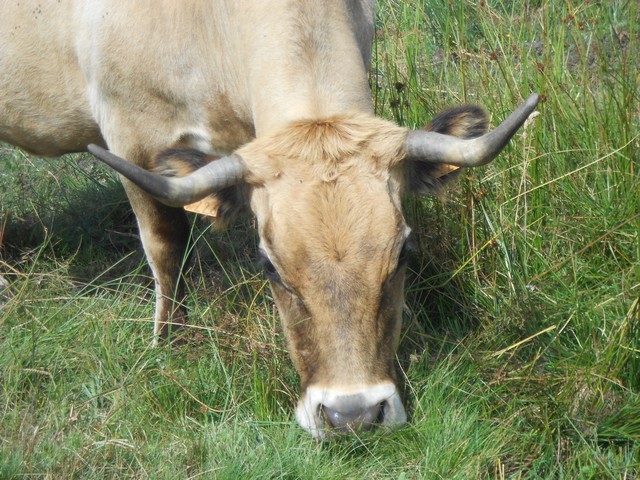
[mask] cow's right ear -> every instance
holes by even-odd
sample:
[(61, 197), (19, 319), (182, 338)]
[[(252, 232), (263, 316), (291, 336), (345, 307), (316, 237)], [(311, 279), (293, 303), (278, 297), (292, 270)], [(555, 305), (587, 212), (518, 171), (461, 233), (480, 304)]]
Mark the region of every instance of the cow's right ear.
[[(466, 139), (475, 138), (481, 136), (487, 132), (488, 126), (487, 116), (483, 109), (475, 105), (466, 105), (450, 108), (437, 115), (423, 130)], [(446, 184), (456, 179), (461, 171), (461, 168), (443, 163), (433, 163), (422, 161), (408, 160), (405, 164), (406, 182), (406, 191), (410, 193), (431, 194), (437, 193)]]
[[(240, 184), (228, 187), (214, 193), (196, 202), (182, 206), (187, 211), (206, 216), (215, 220), (214, 225), (216, 229), (224, 228), (237, 217), (247, 212), (248, 206), (246, 191), (246, 185)], [(150, 170), (161, 175), (171, 177), (183, 177), (219, 159), (220, 157), (209, 155), (195, 149), (187, 147), (174, 147), (161, 152), (151, 161)]]
[[(160, 153), (151, 161), (150, 170), (161, 175), (171, 177), (182, 177), (187, 175), (213, 161), (220, 157), (211, 156), (192, 148), (176, 147), (165, 150)], [(193, 203), (182, 206), (185, 210), (191, 212), (213, 218), (217, 218), (220, 207), (220, 203), (215, 195), (209, 195), (203, 199)]]
[(180, 177), (185, 176), (213, 161), (218, 159), (219, 157), (208, 155), (198, 150), (192, 148), (176, 147), (161, 151), (152, 161), (149, 170), (162, 175), (172, 177)]

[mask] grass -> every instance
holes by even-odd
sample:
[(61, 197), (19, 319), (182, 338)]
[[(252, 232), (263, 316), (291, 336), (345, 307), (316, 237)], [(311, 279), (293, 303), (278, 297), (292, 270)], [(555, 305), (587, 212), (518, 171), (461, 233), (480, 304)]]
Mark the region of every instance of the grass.
[(112, 175), (83, 156), (51, 160), (35, 158), (3, 146), (0, 184), (0, 478), (640, 478), (640, 240), (639, 150), (640, 142), (640, 13), (637, 2), (470, 2), (381, 0), (371, 79), (378, 114), (416, 128), (447, 105), (469, 102), (483, 104), (496, 124), (533, 90), (544, 95), (536, 120), (519, 133), (495, 163), (465, 173), (457, 186), (438, 198), (407, 199), (406, 212), (421, 244), (407, 281), (407, 315), (399, 357), (411, 419), (409, 426), (389, 436), (374, 435), (319, 445), (297, 427), (292, 413), (299, 390), (267, 288), (252, 263), (256, 240), (250, 220), (220, 234), (193, 220), (195, 261), (189, 282), (189, 299), (195, 342), (187, 348), (149, 348), (153, 291), (123, 191)]

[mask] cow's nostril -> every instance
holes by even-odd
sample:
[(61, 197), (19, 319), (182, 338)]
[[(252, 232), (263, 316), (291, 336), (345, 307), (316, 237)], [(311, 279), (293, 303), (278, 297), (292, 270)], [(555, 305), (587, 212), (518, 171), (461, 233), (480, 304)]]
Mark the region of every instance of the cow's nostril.
[(320, 409), (330, 427), (335, 430), (344, 433), (349, 433), (369, 430), (382, 422), (383, 406), (382, 402), (365, 408), (359, 408), (347, 411), (343, 410), (334, 409), (325, 405), (321, 405)]

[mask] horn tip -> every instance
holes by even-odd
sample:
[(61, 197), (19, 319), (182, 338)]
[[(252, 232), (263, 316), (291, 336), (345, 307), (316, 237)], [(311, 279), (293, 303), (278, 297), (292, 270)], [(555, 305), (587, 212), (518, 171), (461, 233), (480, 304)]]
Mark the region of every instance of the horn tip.
[(526, 99), (525, 104), (530, 107), (533, 108), (538, 104), (540, 97), (539, 93), (533, 92), (535, 93), (530, 94), (528, 98)]

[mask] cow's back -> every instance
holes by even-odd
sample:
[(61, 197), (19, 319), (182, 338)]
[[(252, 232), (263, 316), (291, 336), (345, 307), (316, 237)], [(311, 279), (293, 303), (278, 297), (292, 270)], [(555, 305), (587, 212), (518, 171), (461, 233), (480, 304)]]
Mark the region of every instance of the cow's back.
[[(258, 129), (265, 131), (297, 116), (327, 115), (345, 110), (372, 110), (365, 78), (373, 26), (373, 2), (356, 0), (328, 2), (306, 1), (293, 2), (279, 1), (253, 3), (241, 0), (192, 0), (184, 3), (171, 0), (96, 0), (91, 2), (66, 0), (51, 2), (1, 0), (0, 45), (0, 139), (38, 153), (51, 155), (84, 150), (88, 143), (106, 144), (122, 154), (141, 145), (149, 152), (179, 142), (217, 153), (229, 153), (255, 136)], [(344, 63), (323, 62), (323, 72), (313, 71), (287, 49), (297, 42), (284, 23), (300, 16), (297, 10), (306, 11), (310, 19), (318, 19), (315, 29), (338, 34), (331, 45), (345, 51), (335, 56)], [(323, 107), (319, 113), (310, 110), (315, 104)], [(291, 66), (290, 81), (283, 77)]]
[(79, 25), (77, 13), (71, 1), (42, 2), (29, 0), (14, 1), (4, 0), (0, 3), (3, 18), (0, 22), (0, 139), (37, 153), (54, 155), (66, 152), (83, 150), (89, 142), (101, 142), (98, 128), (92, 117), (87, 99), (85, 82), (77, 60), (75, 44)]
[(145, 143), (151, 148), (158, 147), (164, 142), (180, 139), (197, 143), (220, 144), (223, 150), (235, 148), (253, 135), (251, 120), (238, 98), (239, 85), (225, 85), (225, 79), (235, 78), (231, 40), (219, 26), (228, 24), (223, 11), (214, 17), (217, 2), (197, 0), (189, 3), (157, 0), (88, 2), (64, 0), (53, 2), (25, 0), (18, 2), (1, 0), (0, 7), (3, 18), (0, 22), (0, 139), (39, 154), (52, 155), (84, 150), (89, 143), (105, 144), (101, 137), (124, 143)]

